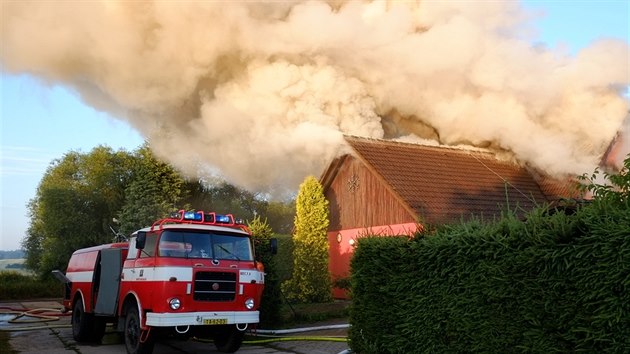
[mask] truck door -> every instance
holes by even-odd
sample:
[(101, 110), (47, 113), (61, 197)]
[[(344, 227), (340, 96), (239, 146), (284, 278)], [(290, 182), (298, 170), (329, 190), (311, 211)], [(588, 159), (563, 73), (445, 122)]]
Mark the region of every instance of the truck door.
[(99, 266), (100, 270), (100, 277), (97, 298), (94, 312), (99, 315), (115, 316), (118, 303), (118, 298), (122, 266), (120, 249), (105, 249), (100, 251), (100, 262)]

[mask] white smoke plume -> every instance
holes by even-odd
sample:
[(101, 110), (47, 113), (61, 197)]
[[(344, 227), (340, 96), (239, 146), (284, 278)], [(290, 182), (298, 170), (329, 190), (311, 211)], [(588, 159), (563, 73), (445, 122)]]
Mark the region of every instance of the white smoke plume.
[(531, 45), (533, 38), (528, 16), (516, 1), (378, 1), (234, 2), (212, 1), (88, 1), (17, 1), (3, 3), (0, 64), (8, 73), (29, 73), (47, 82), (71, 87), (90, 105), (127, 120), (147, 138), (155, 152), (190, 175), (209, 167), (218, 170), (231, 182), (249, 189), (278, 190), (295, 188), (307, 173), (318, 175), (339, 150), (343, 134), (392, 139), (413, 134), (445, 144), (468, 144), (508, 151), (520, 161), (554, 175), (592, 171), (628, 112), (628, 100), (621, 94), (630, 83), (628, 43), (604, 39), (574, 55)]

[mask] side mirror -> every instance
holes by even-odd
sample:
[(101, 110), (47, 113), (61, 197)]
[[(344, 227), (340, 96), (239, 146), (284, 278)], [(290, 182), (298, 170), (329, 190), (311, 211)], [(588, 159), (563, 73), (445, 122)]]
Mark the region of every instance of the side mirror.
[(141, 250), (145, 248), (146, 238), (146, 231), (138, 231), (136, 241), (136, 248)]
[(270, 241), (270, 250), (273, 255), (277, 254), (278, 248), (278, 240), (275, 238), (271, 238)]

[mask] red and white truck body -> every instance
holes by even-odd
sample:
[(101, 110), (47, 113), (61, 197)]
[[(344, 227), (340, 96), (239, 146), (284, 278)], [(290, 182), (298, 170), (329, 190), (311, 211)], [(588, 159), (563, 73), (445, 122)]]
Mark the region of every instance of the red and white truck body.
[(101, 341), (107, 323), (114, 323), (115, 330), (123, 332), (128, 353), (151, 353), (157, 333), (212, 338), (220, 351), (233, 352), (239, 348), (246, 328), (259, 322), (259, 307), (264, 285), (264, 269), (262, 263), (256, 261), (250, 231), (230, 215), (220, 215), (213, 213), (179, 211), (176, 216), (156, 221), (152, 226), (134, 232), (128, 241), (97, 246), (78, 250), (73, 253), (64, 276), (58, 272), (57, 276), (66, 281), (66, 292), (63, 302), (65, 309), (72, 310), (73, 333), (76, 341)]

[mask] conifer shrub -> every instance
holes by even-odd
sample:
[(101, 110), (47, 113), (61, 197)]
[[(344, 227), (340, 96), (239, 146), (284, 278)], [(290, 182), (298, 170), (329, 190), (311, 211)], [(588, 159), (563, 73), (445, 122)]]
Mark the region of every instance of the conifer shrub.
[(332, 283), (328, 269), (328, 248), (327, 229), (329, 224), (328, 211), (328, 202), (323, 193), (323, 187), (315, 177), (309, 175), (301, 185), (296, 200), (296, 206), (295, 227), (293, 235), (293, 267), (292, 278), (282, 283), (282, 291), (288, 300), (300, 303), (315, 303), (332, 301)]

